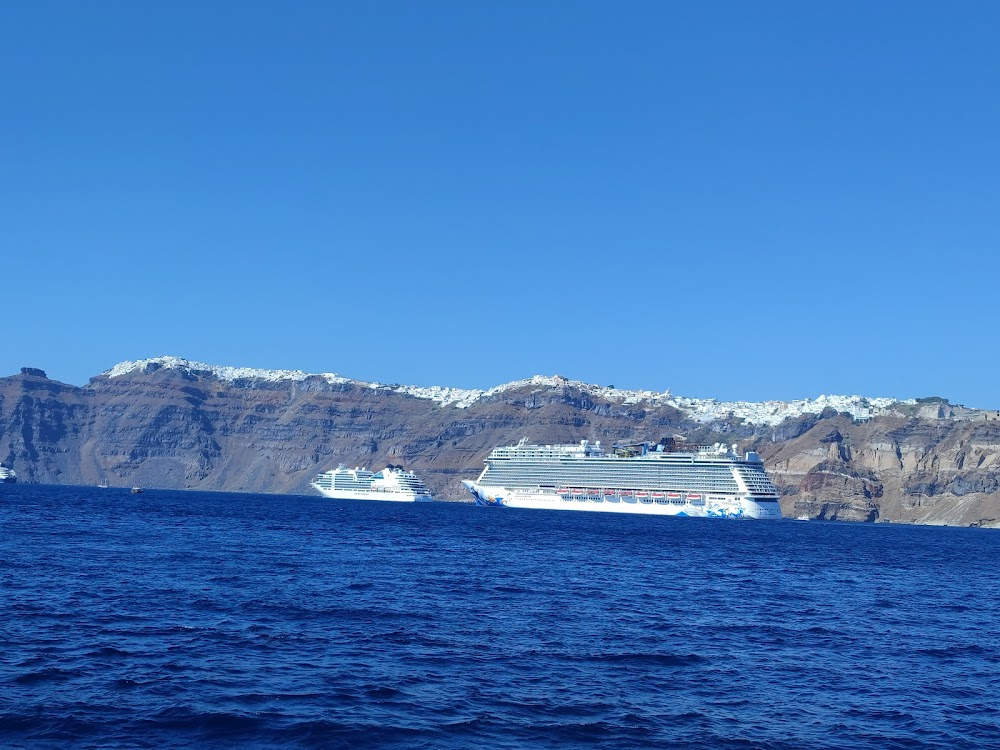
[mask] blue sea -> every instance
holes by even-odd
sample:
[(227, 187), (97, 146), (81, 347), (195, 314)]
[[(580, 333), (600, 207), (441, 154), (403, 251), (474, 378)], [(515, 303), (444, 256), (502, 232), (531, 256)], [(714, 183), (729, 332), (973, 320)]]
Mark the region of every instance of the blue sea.
[(88, 488), (0, 484), (0, 746), (34, 748), (832, 748), (1000, 748), (1000, 532), (992, 530), (832, 523), (721, 521), (485, 508), (446, 503), (409, 505), (332, 501), (314, 497)]

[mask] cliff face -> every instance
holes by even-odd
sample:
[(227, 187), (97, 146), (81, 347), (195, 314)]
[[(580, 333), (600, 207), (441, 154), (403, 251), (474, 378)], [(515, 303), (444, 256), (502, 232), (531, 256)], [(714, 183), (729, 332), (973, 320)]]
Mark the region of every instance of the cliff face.
[(987, 420), (886, 416), (860, 424), (840, 416), (821, 420), (794, 439), (781, 441), (762, 436), (755, 442), (781, 495), (784, 515), (844, 520), (881, 521), (959, 525), (1000, 526), (1000, 422)]
[(70, 483), (78, 476), (73, 470), (76, 462), (74, 447), (80, 443), (87, 430), (89, 407), (88, 394), (83, 390), (47, 379), (42, 371), (30, 368), (23, 368), (20, 375), (10, 378), (0, 379), (0, 463), (11, 468), (16, 467), (20, 481)]
[(379, 468), (391, 462), (417, 471), (440, 498), (465, 499), (460, 480), (477, 476), (490, 449), (527, 437), (536, 442), (651, 440), (680, 432), (693, 441), (739, 443), (741, 448), (758, 450), (782, 495), (783, 514), (828, 519), (1000, 526), (1000, 421), (935, 405), (858, 422), (830, 410), (821, 415), (806, 415), (774, 426), (756, 427), (733, 419), (696, 423), (671, 405), (612, 401), (569, 383), (527, 384), (486, 395), (465, 409), (353, 381), (333, 382), (316, 375), (295, 380), (219, 379), (210, 373), (150, 366), (118, 377), (98, 376), (83, 388), (58, 383), (33, 370), (0, 380), (0, 462), (17, 470), (21, 481), (259, 492), (310, 492), (309, 482), (316, 473), (341, 464)]
[(528, 436), (537, 441), (647, 439), (651, 433), (661, 437), (683, 421), (676, 410), (667, 406), (651, 410), (600, 401), (574, 387), (516, 389), (487, 397), (469, 408), (459, 409), (385, 389), (347, 382), (331, 384), (318, 377), (272, 383), (257, 381), (227, 381), (176, 369), (149, 368), (143, 372), (113, 378), (99, 377), (83, 388), (57, 383), (35, 374), (0, 379), (0, 461), (15, 468), (23, 481), (184, 488), (208, 490), (267, 492), (310, 492), (309, 483), (316, 473), (342, 464), (381, 468), (388, 463), (402, 464), (418, 472), (438, 496), (465, 499), (460, 479), (477, 477), (487, 453), (495, 446)]

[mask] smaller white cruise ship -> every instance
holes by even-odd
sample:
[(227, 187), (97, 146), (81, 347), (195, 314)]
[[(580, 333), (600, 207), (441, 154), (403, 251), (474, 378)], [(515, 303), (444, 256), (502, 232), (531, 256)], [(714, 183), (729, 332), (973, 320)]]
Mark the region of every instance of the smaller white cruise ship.
[(0, 465), (0, 483), (15, 483), (17, 480), (17, 476), (13, 469), (10, 469)]
[(321, 473), (310, 484), (325, 497), (335, 499), (388, 501), (393, 502), (429, 502), (433, 499), (425, 484), (412, 473), (391, 465), (376, 473), (362, 468), (349, 469), (341, 465), (337, 469)]

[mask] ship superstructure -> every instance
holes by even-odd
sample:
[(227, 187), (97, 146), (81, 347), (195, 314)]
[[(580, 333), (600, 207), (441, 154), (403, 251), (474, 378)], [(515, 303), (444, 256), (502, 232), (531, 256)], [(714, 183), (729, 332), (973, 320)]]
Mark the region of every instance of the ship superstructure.
[(0, 483), (15, 483), (17, 480), (17, 475), (14, 470), (0, 465)]
[(738, 456), (733, 445), (679, 447), (666, 440), (658, 444), (642, 443), (615, 445), (610, 453), (602, 450), (599, 442), (562, 445), (533, 445), (524, 440), (513, 446), (497, 447), (486, 458), (486, 467), (476, 481), (463, 481), (479, 505), (728, 518), (781, 519), (778, 495), (755, 451)]
[(433, 499), (425, 484), (412, 473), (399, 467), (390, 466), (378, 472), (374, 472), (361, 468), (350, 469), (341, 465), (337, 469), (321, 473), (310, 484), (325, 497), (336, 499), (356, 499), (401, 502), (428, 502)]

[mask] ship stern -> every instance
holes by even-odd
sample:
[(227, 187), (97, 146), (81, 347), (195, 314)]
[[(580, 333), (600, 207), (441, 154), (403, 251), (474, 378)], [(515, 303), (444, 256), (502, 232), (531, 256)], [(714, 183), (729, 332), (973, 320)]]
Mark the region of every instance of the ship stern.
[(742, 503), (744, 517), (752, 519), (767, 520), (778, 520), (782, 518), (782, 514), (777, 499), (771, 500), (758, 500), (746, 498)]

